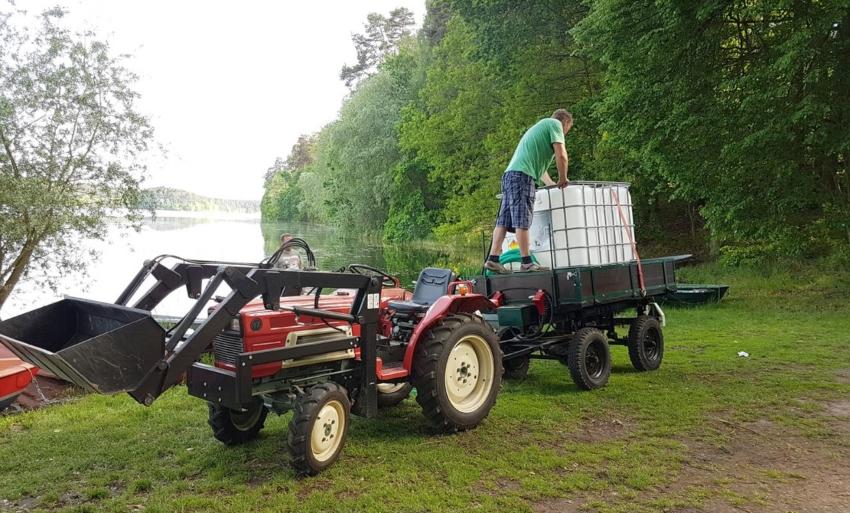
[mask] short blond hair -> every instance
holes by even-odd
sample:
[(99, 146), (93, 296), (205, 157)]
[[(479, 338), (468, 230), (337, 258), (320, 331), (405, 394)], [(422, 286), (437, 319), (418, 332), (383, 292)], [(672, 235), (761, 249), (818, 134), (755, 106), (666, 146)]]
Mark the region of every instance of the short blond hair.
[(562, 122), (562, 123), (567, 122), (572, 125), (573, 118), (571, 113), (565, 109), (561, 108), (555, 110), (551, 117), (558, 120)]

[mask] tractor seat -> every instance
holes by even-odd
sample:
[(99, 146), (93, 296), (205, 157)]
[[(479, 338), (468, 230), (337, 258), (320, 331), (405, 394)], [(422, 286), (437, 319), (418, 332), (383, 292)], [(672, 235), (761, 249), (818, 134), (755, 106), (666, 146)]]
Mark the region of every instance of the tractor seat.
[(416, 283), (411, 301), (389, 301), (388, 306), (399, 313), (408, 314), (425, 312), (438, 298), (448, 293), (448, 287), (453, 278), (453, 272), (449, 269), (433, 268), (425, 268), (421, 272)]

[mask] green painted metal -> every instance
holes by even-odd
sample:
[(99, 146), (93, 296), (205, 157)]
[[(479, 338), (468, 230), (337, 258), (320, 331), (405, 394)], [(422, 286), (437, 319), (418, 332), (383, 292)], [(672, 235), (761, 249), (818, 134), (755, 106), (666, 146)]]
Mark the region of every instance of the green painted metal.
[(480, 276), (476, 278), (476, 292), (483, 293), (489, 296), (500, 290), (506, 297), (508, 303), (528, 303), (532, 295), (538, 290), (544, 290), (550, 293), (556, 304), (567, 309), (576, 309), (631, 300), (639, 300), (645, 297), (659, 299), (676, 291), (675, 270), (676, 264), (690, 257), (690, 255), (682, 255), (642, 260), (645, 289), (641, 291), (638, 266), (637, 261), (596, 266), (583, 266), (557, 269), (531, 273), (513, 273), (505, 275)]
[(537, 312), (533, 304), (528, 303), (526, 304), (516, 304), (504, 306), (497, 309), (498, 323), (499, 327), (509, 326), (521, 328), (538, 323)]

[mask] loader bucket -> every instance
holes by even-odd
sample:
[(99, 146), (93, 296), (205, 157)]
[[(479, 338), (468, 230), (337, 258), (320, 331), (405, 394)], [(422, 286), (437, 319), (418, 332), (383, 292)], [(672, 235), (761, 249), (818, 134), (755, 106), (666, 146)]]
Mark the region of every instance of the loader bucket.
[(102, 393), (110, 393), (133, 390), (147, 373), (163, 358), (165, 333), (148, 311), (76, 298), (68, 298), (0, 322), (0, 342), (24, 361), (31, 363), (87, 390)]

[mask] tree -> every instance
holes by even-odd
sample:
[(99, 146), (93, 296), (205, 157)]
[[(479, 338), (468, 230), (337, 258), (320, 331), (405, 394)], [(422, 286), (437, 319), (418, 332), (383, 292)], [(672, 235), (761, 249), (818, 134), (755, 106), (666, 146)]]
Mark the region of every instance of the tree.
[(265, 190), (261, 203), (261, 213), (264, 221), (293, 221), (305, 219), (309, 213), (302, 211), (303, 193), (299, 183), (300, 175), (314, 163), (317, 134), (300, 135), (286, 159), (277, 158), (273, 166), (268, 169), (265, 176)]
[(353, 65), (344, 65), (340, 74), (340, 79), (344, 81), (347, 87), (351, 87), (364, 78), (372, 75), (376, 72), (378, 64), (382, 62), (386, 56), (395, 52), (402, 39), (411, 34), (411, 28), (415, 22), (413, 14), (410, 10), (402, 7), (391, 11), (387, 17), (377, 13), (370, 13), (364, 26), (364, 32), (353, 34), (352, 38), (357, 56), (357, 63)]
[(641, 173), (654, 175), (668, 184), (674, 195), (699, 206), (714, 239), (732, 253), (748, 257), (817, 255), (842, 240), (850, 241), (850, 199), (845, 158), (850, 150), (850, 102), (846, 93), (850, 75), (850, 10), (844, 1), (735, 2), (691, 1), (612, 0), (593, 4), (591, 13), (574, 32), (588, 53), (606, 66), (606, 87), (595, 109), (610, 145), (623, 151), (631, 161), (640, 162)]
[(66, 11), (56, 8), (41, 13), (37, 29), (20, 28), (14, 24), (24, 12), (0, 13), (0, 307), (6, 301), (22, 277), (37, 268), (42, 282), (51, 286), (58, 275), (83, 270), (88, 260), (77, 244), (82, 239), (102, 239), (106, 231), (106, 216), (122, 208), (127, 222), (138, 220), (139, 180), (144, 169), (135, 159), (146, 148), (153, 135), (147, 119), (135, 110), (136, 92), (131, 88), (136, 77), (122, 65), (123, 57), (112, 56), (107, 43), (97, 40), (91, 32), (73, 33), (59, 25)]

